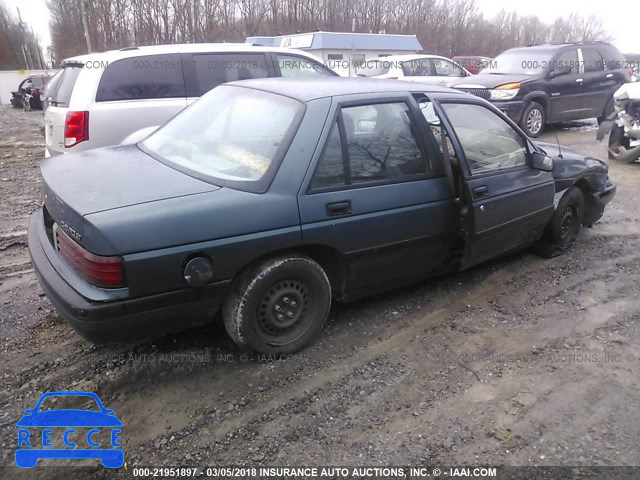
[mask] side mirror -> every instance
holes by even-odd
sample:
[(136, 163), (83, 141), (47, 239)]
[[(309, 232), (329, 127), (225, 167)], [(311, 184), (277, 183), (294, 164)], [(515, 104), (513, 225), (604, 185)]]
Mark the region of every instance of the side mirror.
[(571, 73), (571, 67), (567, 66), (562, 66), (553, 70), (549, 73), (548, 78), (553, 78)]
[(544, 154), (538, 152), (534, 152), (532, 156), (532, 167), (539, 170), (549, 172), (553, 170), (554, 163), (552, 158)]

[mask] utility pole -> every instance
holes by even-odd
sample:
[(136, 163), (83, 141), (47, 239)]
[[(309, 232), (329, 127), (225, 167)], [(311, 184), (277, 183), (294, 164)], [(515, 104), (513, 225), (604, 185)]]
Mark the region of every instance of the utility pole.
[(86, 5), (85, 0), (81, 0), (81, 12), (82, 20), (87, 47), (87, 53), (92, 53), (92, 48), (91, 41), (89, 33), (88, 24), (86, 14)]
[(32, 26), (31, 29), (32, 36), (36, 43), (37, 55), (37, 59), (39, 64), (39, 68), (42, 70), (44, 66), (44, 62), (43, 60), (42, 53), (40, 45), (38, 38), (37, 38), (34, 33), (33, 28)]
[(30, 70), (29, 63), (27, 57), (27, 48), (24, 42), (25, 38), (25, 25), (22, 21), (21, 15), (19, 7), (16, 7), (18, 15), (19, 21), (19, 26), (22, 31), (22, 40), (21, 51), (22, 51), (25, 64), (26, 70)]

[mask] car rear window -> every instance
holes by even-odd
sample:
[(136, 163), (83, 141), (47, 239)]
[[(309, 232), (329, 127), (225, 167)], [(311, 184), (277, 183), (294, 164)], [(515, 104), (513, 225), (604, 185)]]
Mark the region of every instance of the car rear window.
[(74, 86), (79, 75), (82, 70), (83, 66), (82, 64), (72, 64), (63, 66), (63, 70), (57, 83), (51, 90), (50, 95), (51, 97), (50, 104), (57, 106), (68, 107)]
[(178, 54), (139, 56), (122, 59), (110, 63), (102, 75), (96, 96), (96, 102), (127, 100), (173, 98), (185, 97), (185, 87), (180, 58)]
[(160, 161), (197, 178), (208, 180), (217, 185), (228, 186), (251, 191), (265, 191), (275, 170), (286, 152), (304, 111), (304, 104), (291, 98), (259, 90), (224, 85), (214, 89), (171, 120), (138, 145), (141, 149)]

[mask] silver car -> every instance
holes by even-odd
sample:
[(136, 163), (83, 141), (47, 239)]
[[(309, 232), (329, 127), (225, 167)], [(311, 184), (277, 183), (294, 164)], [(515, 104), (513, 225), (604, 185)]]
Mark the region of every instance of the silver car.
[(272, 77), (313, 77), (338, 75), (312, 56), (297, 50), (241, 44), (185, 44), (127, 48), (69, 58), (62, 62), (63, 71), (54, 91), (50, 95), (45, 115), (45, 157), (131, 142), (152, 131), (217, 85), (236, 80)]

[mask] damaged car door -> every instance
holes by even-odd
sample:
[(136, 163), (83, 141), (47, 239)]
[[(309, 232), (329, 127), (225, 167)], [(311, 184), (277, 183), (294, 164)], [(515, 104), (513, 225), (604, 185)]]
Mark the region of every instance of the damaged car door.
[(372, 100), (370, 94), (355, 102), (351, 96), (348, 103), (339, 103), (331, 113), (321, 142), (324, 146), (315, 154), (310, 177), (303, 186), (298, 198), (304, 245), (330, 244), (345, 257), (348, 269), (341, 295), (345, 298), (353, 298), (389, 284), (399, 284), (454, 269), (449, 259), (457, 233), (453, 220), (457, 216), (433, 137), (416, 120), (419, 114), (409, 94), (389, 96)]
[(540, 237), (553, 215), (555, 186), (550, 158), (546, 164), (533, 161), (532, 148), (527, 139), (498, 113), (486, 105), (467, 100), (454, 101), (444, 101), (439, 105), (449, 122), (449, 127), (453, 132), (454, 146), (463, 178), (462, 184), (461, 227), (466, 244), (461, 266), (465, 268), (496, 256), (524, 247)]

